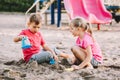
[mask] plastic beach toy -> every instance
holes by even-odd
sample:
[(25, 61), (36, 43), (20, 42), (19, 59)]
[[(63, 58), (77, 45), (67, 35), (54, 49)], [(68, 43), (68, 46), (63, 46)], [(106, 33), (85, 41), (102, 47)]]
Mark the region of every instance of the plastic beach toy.
[(74, 69), (72, 68), (66, 68), (65, 71), (74, 71)]
[(55, 64), (55, 60), (52, 58), (51, 58), (49, 63), (51, 64)]
[(29, 39), (27, 37), (23, 37), (21, 43), (22, 41), (22, 49), (26, 49), (31, 47), (31, 45)]

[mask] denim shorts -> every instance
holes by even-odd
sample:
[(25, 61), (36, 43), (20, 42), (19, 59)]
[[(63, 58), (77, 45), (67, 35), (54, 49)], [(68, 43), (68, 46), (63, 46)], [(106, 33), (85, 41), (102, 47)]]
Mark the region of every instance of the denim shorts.
[(33, 55), (32, 56), (29, 61), (29, 62), (36, 61), (38, 62), (38, 64), (46, 62), (49, 62), (52, 57), (53, 59), (53, 54), (52, 56), (51, 52), (43, 50), (40, 51), (40, 52)]
[(91, 63), (95, 69), (96, 68), (97, 68), (99, 64), (102, 64), (99, 62), (94, 58), (92, 58)]

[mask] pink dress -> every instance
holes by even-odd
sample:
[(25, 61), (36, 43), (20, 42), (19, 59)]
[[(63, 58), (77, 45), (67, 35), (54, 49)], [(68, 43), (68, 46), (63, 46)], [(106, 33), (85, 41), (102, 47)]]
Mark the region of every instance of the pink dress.
[(93, 39), (89, 33), (85, 33), (84, 38), (83, 36), (83, 40), (82, 38), (81, 40), (79, 36), (76, 41), (76, 45), (84, 49), (85, 49), (89, 46), (91, 46), (91, 47), (93, 58), (99, 62), (102, 62), (102, 55), (101, 50), (97, 42), (93, 40)]

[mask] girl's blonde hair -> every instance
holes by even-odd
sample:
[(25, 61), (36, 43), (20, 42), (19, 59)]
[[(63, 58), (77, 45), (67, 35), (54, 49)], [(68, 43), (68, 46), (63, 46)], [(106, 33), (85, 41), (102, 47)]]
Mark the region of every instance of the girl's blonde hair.
[(86, 31), (90, 33), (92, 36), (93, 33), (91, 24), (88, 22), (83, 18), (79, 17), (80, 18), (76, 18), (72, 20), (71, 19), (70, 26), (78, 28), (76, 27), (80, 27), (84, 29), (84, 31)]
[(76, 18), (72, 20), (71, 19), (70, 26), (73, 27), (77, 27), (75, 28), (79, 27), (84, 29), (83, 30), (89, 33), (90, 33), (90, 34), (94, 41), (93, 34), (92, 27), (90, 23), (85, 20), (84, 18), (79, 17), (77, 18)]

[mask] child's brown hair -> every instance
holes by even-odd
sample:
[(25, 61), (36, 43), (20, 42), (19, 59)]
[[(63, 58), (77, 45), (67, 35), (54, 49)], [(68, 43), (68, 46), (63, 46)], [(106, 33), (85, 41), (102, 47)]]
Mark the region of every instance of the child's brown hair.
[(30, 13), (29, 21), (30, 23), (35, 22), (36, 25), (40, 24), (42, 22), (42, 18), (40, 14), (36, 13), (32, 13), (31, 15)]

